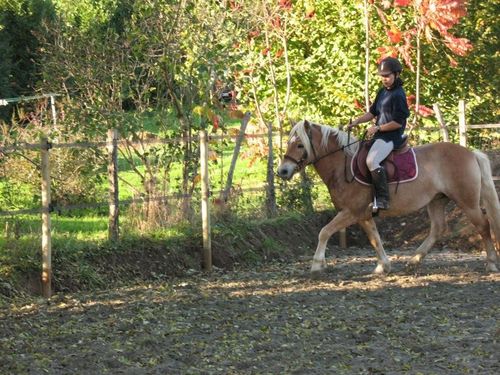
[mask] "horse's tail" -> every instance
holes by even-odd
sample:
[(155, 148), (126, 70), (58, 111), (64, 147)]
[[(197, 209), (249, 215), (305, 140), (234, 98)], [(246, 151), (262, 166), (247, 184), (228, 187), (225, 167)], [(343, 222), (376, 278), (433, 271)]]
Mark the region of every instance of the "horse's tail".
[(480, 168), (481, 174), (481, 199), (486, 212), (487, 217), (496, 240), (497, 251), (500, 251), (500, 203), (492, 176), (490, 163), (488, 157), (483, 153), (478, 151), (474, 151), (475, 156)]

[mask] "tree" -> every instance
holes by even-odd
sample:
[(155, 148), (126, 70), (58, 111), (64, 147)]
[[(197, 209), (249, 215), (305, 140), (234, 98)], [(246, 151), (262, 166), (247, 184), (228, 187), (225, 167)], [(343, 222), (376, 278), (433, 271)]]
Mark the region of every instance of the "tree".
[[(36, 83), (40, 76), (40, 67), (35, 63), (39, 56), (38, 50), (39, 44), (36, 34), (42, 27), (43, 22), (54, 17), (54, 9), (51, 4), (43, 0), (0, 0), (0, 98), (7, 98), (25, 95), (32, 95), (36, 87)], [(9, 121), (13, 110), (13, 106), (0, 107), (0, 120)]]
[[(225, 76), (227, 65), (227, 52), (230, 47), (226, 40), (225, 9), (211, 1), (195, 1), (185, 0), (175, 3), (159, 0), (141, 2), (124, 1), (110, 4), (103, 12), (86, 8), (85, 14), (95, 15), (92, 19), (80, 19), (72, 22), (62, 18), (47, 29), (44, 59), (45, 87), (64, 88), (70, 98), (74, 122), (70, 127), (73, 134), (87, 138), (103, 135), (108, 128), (117, 128), (128, 142), (121, 150), (122, 155), (141, 179), (146, 197), (153, 198), (159, 195), (160, 181), (168, 180), (169, 169), (173, 161), (181, 161), (183, 166), (181, 193), (185, 198), (182, 212), (189, 212), (191, 194), (195, 188), (198, 154), (192, 144), (197, 144), (197, 139), (192, 137), (192, 132), (200, 128), (218, 124), (217, 107), (213, 89), (215, 82)], [(144, 116), (149, 113), (156, 119), (160, 137), (179, 138), (183, 140), (180, 145), (150, 146), (145, 145), (145, 137), (152, 136), (144, 129)], [(149, 199), (148, 215), (156, 211), (157, 201)], [(140, 158), (144, 171), (136, 165), (135, 158)], [(167, 122), (171, 113), (175, 115), (176, 121)], [(76, 12), (68, 11), (70, 16)]]

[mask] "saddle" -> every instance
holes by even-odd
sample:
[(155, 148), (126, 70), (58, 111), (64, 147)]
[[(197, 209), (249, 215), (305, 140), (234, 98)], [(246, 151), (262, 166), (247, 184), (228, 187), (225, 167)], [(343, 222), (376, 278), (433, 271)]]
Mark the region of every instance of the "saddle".
[[(380, 164), (386, 169), (388, 183), (402, 183), (415, 180), (418, 176), (418, 167), (415, 154), (413, 148), (408, 146), (406, 138), (405, 141), (398, 149), (393, 150), (385, 160)], [(367, 155), (373, 142), (373, 140), (361, 142), (357, 152), (353, 157), (351, 163), (351, 172), (355, 179), (362, 184), (371, 185), (371, 175), (366, 164)]]

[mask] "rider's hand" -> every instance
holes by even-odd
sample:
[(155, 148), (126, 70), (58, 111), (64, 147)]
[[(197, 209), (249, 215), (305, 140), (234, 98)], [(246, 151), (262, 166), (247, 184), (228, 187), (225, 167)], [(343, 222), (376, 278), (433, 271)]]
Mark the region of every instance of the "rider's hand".
[(356, 122), (351, 122), (347, 125), (347, 129), (350, 130), (351, 130), (358, 125)]
[(367, 135), (370, 136), (375, 135), (373, 134), (377, 133), (378, 129), (376, 126), (372, 126), (367, 129)]

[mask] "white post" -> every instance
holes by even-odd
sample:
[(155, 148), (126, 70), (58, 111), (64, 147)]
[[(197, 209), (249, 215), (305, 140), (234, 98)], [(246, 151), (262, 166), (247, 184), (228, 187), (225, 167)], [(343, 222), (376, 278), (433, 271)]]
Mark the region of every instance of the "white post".
[(50, 97), (51, 107), (52, 117), (54, 129), (57, 127), (57, 116), (55, 104), (55, 98), (52, 94)]
[(461, 146), (467, 147), (467, 129), (465, 115), (465, 101), (463, 100), (459, 100), (459, 142)]
[(200, 164), (201, 186), (201, 203), (202, 219), (203, 241), (203, 266), (206, 271), (212, 271), (212, 260), (211, 237), (209, 202), (209, 186), (208, 163), (208, 145), (206, 131), (201, 129), (199, 136), (200, 140)]

